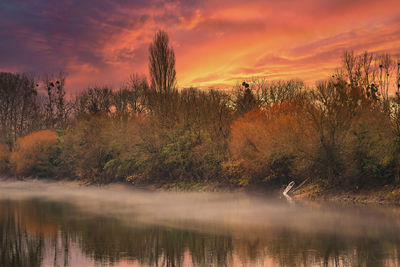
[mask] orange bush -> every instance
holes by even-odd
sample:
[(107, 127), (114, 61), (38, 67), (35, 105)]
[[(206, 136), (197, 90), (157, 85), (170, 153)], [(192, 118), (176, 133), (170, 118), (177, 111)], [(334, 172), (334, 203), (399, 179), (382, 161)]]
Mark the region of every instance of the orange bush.
[(240, 161), (242, 166), (250, 173), (254, 176), (258, 176), (257, 179), (268, 180), (276, 177), (288, 175), (294, 171), (303, 168), (301, 165), (306, 165), (304, 161), (307, 157), (307, 153), (313, 153), (315, 141), (313, 140), (314, 136), (312, 128), (302, 114), (302, 104), (294, 100), (288, 100), (281, 103), (277, 103), (266, 109), (262, 110), (254, 110), (247, 113), (233, 122), (231, 130), (231, 138), (229, 144), (229, 148), (234, 159)]
[(10, 154), (9, 147), (7, 145), (1, 144), (0, 145), (0, 173), (2, 173), (6, 171), (8, 167), (8, 162)]
[(46, 175), (51, 175), (54, 164), (57, 141), (57, 135), (54, 131), (48, 130), (42, 130), (18, 139), (14, 146), (13, 150), (11, 154), (10, 161), (12, 168), (17, 175), (37, 175), (41, 176)]

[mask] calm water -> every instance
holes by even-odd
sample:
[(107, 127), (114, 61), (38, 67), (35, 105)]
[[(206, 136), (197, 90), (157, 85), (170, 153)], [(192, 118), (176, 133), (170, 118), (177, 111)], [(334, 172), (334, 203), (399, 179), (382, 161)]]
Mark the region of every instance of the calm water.
[(84, 188), (77, 186), (48, 184), (41, 182), (0, 182), (0, 266), (176, 266), (375, 266), (399, 266), (400, 230), (400, 212), (397, 208), (336, 206), (329, 205), (288, 203), (284, 200), (274, 200), (242, 194), (200, 193), (154, 193), (135, 191), (121, 187), (95, 188)]

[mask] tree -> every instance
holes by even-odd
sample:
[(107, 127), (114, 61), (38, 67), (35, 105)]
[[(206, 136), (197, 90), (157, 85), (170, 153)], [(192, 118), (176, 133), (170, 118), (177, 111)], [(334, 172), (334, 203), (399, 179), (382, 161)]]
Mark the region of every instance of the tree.
[(34, 78), (26, 74), (19, 74), (2, 72), (0, 75), (0, 142), (12, 144), (18, 137), (29, 133), (40, 128), (40, 110), (37, 101), (37, 95), (36, 84)]
[(113, 93), (111, 89), (107, 87), (96, 87), (92, 88), (89, 88), (85, 91), (81, 92), (77, 97), (75, 101), (75, 115), (79, 117), (79, 116), (86, 115), (91, 114), (89, 115), (109, 114), (111, 110), (113, 103)]
[(367, 108), (370, 103), (363, 92), (361, 87), (352, 85), (341, 79), (330, 79), (332, 80), (319, 82), (314, 90), (309, 93), (310, 99), (313, 104), (306, 106), (306, 115), (311, 122), (319, 138), (320, 148), (319, 155), (317, 161), (321, 168), (319, 169), (324, 170), (323, 174), (332, 182), (343, 172), (344, 162), (342, 157), (343, 151), (343, 143), (346, 136), (348, 134), (354, 118), (358, 116), (363, 108)]
[(175, 57), (173, 49), (169, 44), (169, 39), (167, 33), (161, 30), (156, 33), (152, 44), (150, 44), (149, 51), (150, 54), (149, 59), (149, 69), (152, 89), (159, 93), (163, 93), (168, 92), (175, 87), (176, 81), (175, 61)]
[(259, 102), (249, 87), (249, 83), (243, 82), (241, 86), (237, 92), (235, 102), (235, 110), (237, 114), (239, 116), (244, 114), (257, 107), (259, 107)]
[(65, 82), (66, 78), (64, 73), (61, 72), (55, 75), (53, 74), (45, 74), (43, 79), (43, 83), (47, 92), (45, 108), (45, 123), (48, 128), (63, 128), (66, 126), (66, 122), (70, 112), (70, 103), (67, 102), (65, 96)]
[(394, 143), (393, 150), (394, 160), (396, 167), (395, 175), (396, 183), (400, 183), (400, 58), (397, 63), (396, 78), (397, 88), (394, 98), (393, 96), (393, 101), (391, 111), (391, 121), (393, 126), (392, 127), (394, 135)]
[(145, 94), (148, 90), (148, 84), (145, 76), (142, 76), (138, 74), (132, 74), (128, 83), (118, 91), (114, 92), (113, 93), (114, 100), (113, 101), (115, 108), (115, 113), (116, 117), (122, 119), (122, 118), (126, 119), (132, 115), (142, 113), (144, 110), (145, 100), (144, 98)]

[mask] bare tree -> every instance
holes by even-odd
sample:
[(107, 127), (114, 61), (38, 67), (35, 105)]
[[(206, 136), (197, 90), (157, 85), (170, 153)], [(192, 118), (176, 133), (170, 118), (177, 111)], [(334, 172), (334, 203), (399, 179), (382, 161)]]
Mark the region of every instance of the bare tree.
[[(277, 80), (269, 81), (263, 77), (252, 77), (248, 83), (244, 83), (248, 85), (248, 87), (255, 96), (258, 102), (258, 105), (265, 107), (270, 105), (274, 103), (281, 103), (286, 100), (291, 99), (296, 97), (304, 91), (305, 85), (303, 81), (294, 79), (285, 81), (286, 80)], [(239, 93), (244, 92), (243, 88), (244, 84), (235, 84), (234, 91), (239, 92)]]
[(60, 72), (56, 74), (44, 74), (43, 81), (46, 91), (47, 96), (45, 108), (46, 125), (49, 128), (57, 127), (55, 128), (61, 128), (65, 127), (67, 119), (71, 110), (71, 104), (66, 100), (65, 93), (65, 85), (66, 77), (63, 72)]
[(37, 102), (37, 93), (35, 80), (32, 75), (22, 74), (18, 74), (2, 72), (0, 75), (0, 142), (12, 143), (20, 136), (27, 134), (40, 128), (40, 113), (39, 106)]
[(111, 89), (107, 87), (95, 87), (93, 88), (89, 88), (85, 91), (81, 92), (75, 99), (75, 116), (79, 117), (89, 115), (110, 114), (113, 103), (113, 93)]
[(380, 77), (381, 93), (383, 97), (384, 100), (388, 101), (389, 99), (389, 89), (391, 80), (390, 76), (393, 74), (394, 66), (394, 62), (391, 57), (390, 54), (384, 54), (379, 57), (379, 61), (380, 65), (379, 64), (380, 72)]
[(396, 94), (399, 99), (400, 97), (400, 57), (397, 62), (396, 80), (397, 84), (396, 85), (397, 89)]
[(388, 105), (391, 88), (396, 87), (393, 83), (394, 83), (393, 75), (395, 74), (395, 65), (394, 61), (389, 54), (374, 54), (366, 51), (360, 55), (356, 55), (351, 51), (345, 51), (342, 58), (343, 63), (342, 73), (341, 75), (335, 74), (336, 78), (346, 79), (352, 86), (359, 86), (363, 89), (367, 96), (375, 100), (381, 99), (383, 101)]
[(366, 88), (369, 86), (370, 86), (370, 82), (373, 82), (375, 77), (371, 64), (373, 60), (374, 57), (373, 54), (369, 53), (366, 50), (364, 53), (359, 56), (359, 63), (363, 71), (364, 75), (364, 76), (361, 82), (363, 87)]
[(357, 63), (357, 56), (355, 56), (353, 51), (345, 51), (342, 58), (345, 69), (347, 72), (348, 78), (351, 85), (357, 85), (357, 73), (359, 69), (360, 65), (358, 64)]
[(377, 59), (373, 54), (366, 51), (359, 55), (355, 55), (353, 51), (345, 51), (342, 58), (344, 69), (343, 68), (346, 77), (352, 86), (361, 86), (366, 90), (374, 82), (375, 76), (375, 71), (372, 65), (371, 65), (374, 58)]
[(149, 69), (152, 89), (159, 93), (164, 93), (169, 91), (175, 87), (176, 81), (175, 61), (175, 57), (173, 49), (169, 44), (169, 39), (167, 33), (161, 30), (156, 33), (152, 44), (150, 44), (149, 50), (150, 54), (149, 59)]
[(392, 127), (395, 138), (395, 140), (393, 148), (394, 161), (396, 166), (395, 167), (395, 179), (396, 183), (400, 183), (400, 60), (399, 58), (397, 62), (396, 77), (396, 92), (394, 98), (393, 97), (393, 102), (391, 110), (391, 121), (393, 126)]
[(353, 119), (361, 112), (363, 108), (368, 102), (362, 89), (358, 86), (350, 85), (345, 81), (340, 79), (336, 80), (332, 80), (319, 82), (314, 90), (309, 92), (309, 95), (312, 105), (305, 106), (306, 115), (310, 121), (319, 138), (320, 154), (317, 161), (326, 167), (324, 175), (332, 182), (340, 175), (343, 170), (343, 166), (344, 162), (342, 157), (343, 151), (343, 144), (346, 136), (349, 132)]
[(129, 81), (121, 88), (117, 91), (113, 92), (113, 103), (115, 107), (115, 116), (125, 121), (131, 116), (135, 114), (141, 113), (144, 111), (145, 103), (145, 94), (148, 90), (148, 84), (145, 76), (137, 74), (132, 74)]
[(235, 110), (237, 115), (240, 116), (246, 113), (255, 108), (260, 106), (260, 101), (258, 101), (256, 97), (250, 88), (249, 84), (245, 82), (243, 82), (241, 86), (238, 88), (235, 99), (234, 103), (235, 105)]

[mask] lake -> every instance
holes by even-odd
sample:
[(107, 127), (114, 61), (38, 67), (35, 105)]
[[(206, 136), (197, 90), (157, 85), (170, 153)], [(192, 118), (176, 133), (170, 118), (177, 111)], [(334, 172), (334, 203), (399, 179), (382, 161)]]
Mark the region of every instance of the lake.
[(151, 192), (136, 190), (122, 186), (87, 187), (66, 183), (0, 181), (0, 266), (143, 266), (354, 266), (400, 266), (400, 209), (388, 206), (374, 207), (312, 202), (305, 204), (280, 199), (242, 193), (193, 193)]

